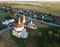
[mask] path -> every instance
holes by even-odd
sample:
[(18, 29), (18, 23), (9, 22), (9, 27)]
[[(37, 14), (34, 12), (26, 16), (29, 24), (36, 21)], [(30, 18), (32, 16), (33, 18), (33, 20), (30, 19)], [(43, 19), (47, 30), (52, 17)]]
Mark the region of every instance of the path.
[(5, 32), (15, 27), (13, 26), (11, 27), (10, 27), (6, 29), (4, 29), (0, 31), (0, 35)]
[(46, 22), (42, 20), (40, 20), (34, 19), (30, 17), (26, 17), (30, 20), (33, 20), (39, 22), (46, 24), (55, 26), (60, 27), (60, 25), (58, 25), (51, 23)]

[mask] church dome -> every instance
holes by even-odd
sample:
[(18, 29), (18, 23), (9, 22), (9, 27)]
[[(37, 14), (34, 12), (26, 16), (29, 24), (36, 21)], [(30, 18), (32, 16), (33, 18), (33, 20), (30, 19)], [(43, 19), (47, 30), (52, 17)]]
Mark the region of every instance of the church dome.
[(28, 33), (25, 28), (23, 32), (22, 30), (21, 37), (22, 38), (27, 38), (28, 37)]
[(25, 26), (23, 25), (25, 24), (21, 23), (20, 17), (18, 20), (17, 28), (20, 28)]
[(24, 25), (25, 24), (21, 23), (17, 25), (17, 28), (20, 28), (24, 26)]

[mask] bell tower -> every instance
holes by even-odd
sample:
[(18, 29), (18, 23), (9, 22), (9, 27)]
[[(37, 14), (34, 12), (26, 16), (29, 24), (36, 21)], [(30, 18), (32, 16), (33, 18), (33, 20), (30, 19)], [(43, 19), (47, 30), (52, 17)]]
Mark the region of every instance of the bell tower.
[(26, 23), (26, 18), (24, 14), (23, 17), (22, 23)]
[(19, 17), (18, 19), (18, 24), (22, 23), (21, 22), (21, 19)]
[(31, 22), (30, 20), (31, 24), (33, 24), (32, 19)]

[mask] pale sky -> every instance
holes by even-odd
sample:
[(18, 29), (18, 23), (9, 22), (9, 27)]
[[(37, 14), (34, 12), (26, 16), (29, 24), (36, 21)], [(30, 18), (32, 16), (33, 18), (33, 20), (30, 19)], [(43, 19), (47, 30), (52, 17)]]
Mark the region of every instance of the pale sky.
[(60, 0), (0, 0), (1, 1), (60, 1)]

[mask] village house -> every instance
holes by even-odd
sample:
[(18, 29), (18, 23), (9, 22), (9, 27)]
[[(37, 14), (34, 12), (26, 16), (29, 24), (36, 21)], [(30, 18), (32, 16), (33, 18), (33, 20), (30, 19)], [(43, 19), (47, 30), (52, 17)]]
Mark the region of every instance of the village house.
[(60, 24), (60, 17), (56, 16), (54, 16), (54, 20), (56, 24)]
[(9, 19), (11, 20), (6, 20), (2, 22), (3, 25), (7, 27), (9, 27), (11, 25), (15, 25), (15, 20), (13, 19)]
[(44, 19), (46, 17), (42, 14), (40, 14), (40, 16), (39, 14), (37, 18), (40, 19)]
[(33, 29), (37, 29), (37, 25), (35, 25), (32, 21), (31, 19), (27, 26), (29, 28)]

